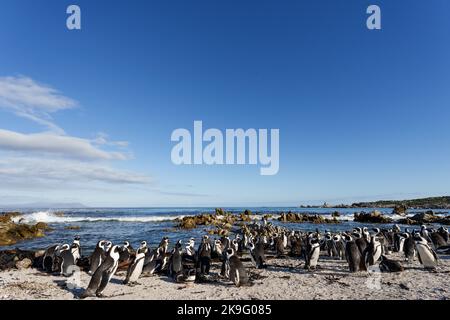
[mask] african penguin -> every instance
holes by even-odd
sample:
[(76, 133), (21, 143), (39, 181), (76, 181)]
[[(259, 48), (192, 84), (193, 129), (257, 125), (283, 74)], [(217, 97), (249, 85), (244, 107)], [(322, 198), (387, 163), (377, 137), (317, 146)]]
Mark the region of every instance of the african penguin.
[(380, 267), (380, 271), (385, 272), (400, 272), (404, 271), (404, 269), (402, 265), (398, 262), (393, 260), (387, 259), (383, 254), (381, 257), (381, 261), (379, 267)]
[(208, 275), (209, 273), (211, 261), (211, 244), (208, 236), (204, 235), (202, 239), (202, 241), (198, 249), (198, 266), (200, 270), (200, 274), (204, 275)]
[(314, 269), (316, 268), (320, 253), (320, 248), (319, 239), (317, 238), (309, 238), (307, 243), (305, 255), (305, 266), (304, 268), (309, 270)]
[(344, 239), (346, 244), (345, 249), (347, 261), (349, 265), (349, 271), (352, 272), (356, 272), (361, 270), (362, 259), (360, 250), (359, 249), (352, 237), (348, 235), (344, 235)]
[(82, 300), (84, 298), (95, 296), (99, 297), (103, 297), (103, 292), (109, 282), (116, 271), (118, 267), (118, 263), (120, 255), (120, 249), (118, 245), (113, 245), (109, 250), (105, 258), (95, 272), (92, 277), (89, 283), (88, 287), (81, 296)]
[[(143, 270), (145, 255), (146, 254), (148, 249), (146, 241), (142, 241), (140, 246), (136, 252), (136, 254), (132, 262), (129, 266), (127, 273), (126, 278), (123, 283), (133, 285), (137, 283), (137, 281), (141, 275)], [(120, 260), (120, 255), (119, 258)]]
[(265, 257), (264, 246), (262, 242), (258, 240), (256, 244), (252, 243), (254, 242), (249, 242), (249, 248), (251, 259), (256, 268), (261, 269), (266, 267), (265, 262)]
[(229, 279), (238, 287), (249, 284), (249, 277), (242, 263), (238, 257), (237, 257), (235, 252), (233, 248), (229, 248), (226, 252), (227, 268), (227, 274)]
[(105, 246), (107, 242), (108, 241), (102, 240), (97, 243), (97, 244), (95, 249), (90, 258), (90, 268), (88, 272), (90, 275), (94, 274), (98, 267), (99, 267), (106, 256), (106, 253)]
[(438, 265), (438, 258), (436, 253), (429, 245), (427, 241), (424, 237), (417, 234), (415, 237), (415, 241), (418, 254), (418, 257), (420, 262), (425, 268), (426, 269), (436, 269), (437, 263)]
[(182, 261), (182, 243), (180, 239), (176, 244), (171, 257), (169, 268), (169, 275), (177, 282), (182, 282), (185, 278)]
[(53, 245), (45, 250), (45, 251), (42, 262), (42, 269), (46, 272), (54, 272), (54, 265), (55, 255), (56, 253), (59, 249), (60, 245)]
[(369, 244), (364, 252), (363, 257), (364, 255), (364, 259), (366, 270), (370, 266), (375, 265), (375, 264), (380, 258), (382, 254), (382, 249), (381, 244), (378, 239), (377, 236), (371, 236), (371, 239)]

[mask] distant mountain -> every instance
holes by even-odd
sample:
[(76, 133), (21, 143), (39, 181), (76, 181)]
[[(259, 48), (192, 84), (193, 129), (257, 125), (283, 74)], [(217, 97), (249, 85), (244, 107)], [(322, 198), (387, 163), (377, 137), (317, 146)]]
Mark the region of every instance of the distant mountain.
[(433, 197), (417, 199), (405, 200), (383, 200), (372, 202), (368, 202), (352, 203), (351, 207), (361, 208), (368, 207), (384, 207), (388, 208), (402, 205), (409, 208), (424, 209), (450, 209), (450, 196), (444, 196), (440, 197)]
[(5, 209), (63, 209), (82, 208), (86, 208), (88, 207), (80, 203), (53, 203), (39, 202), (35, 202), (37, 203), (17, 204), (10, 204), (6, 205), (0, 204), (0, 208)]

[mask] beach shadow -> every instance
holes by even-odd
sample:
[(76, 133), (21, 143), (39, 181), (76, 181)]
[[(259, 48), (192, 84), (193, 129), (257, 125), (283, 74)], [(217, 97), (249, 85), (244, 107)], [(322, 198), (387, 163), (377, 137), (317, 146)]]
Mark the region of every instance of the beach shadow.
[(84, 289), (76, 286), (72, 287), (73, 286), (68, 286), (67, 281), (68, 280), (54, 280), (53, 282), (61, 288), (71, 293), (74, 297), (74, 298), (79, 299), (79, 298), (84, 291)]

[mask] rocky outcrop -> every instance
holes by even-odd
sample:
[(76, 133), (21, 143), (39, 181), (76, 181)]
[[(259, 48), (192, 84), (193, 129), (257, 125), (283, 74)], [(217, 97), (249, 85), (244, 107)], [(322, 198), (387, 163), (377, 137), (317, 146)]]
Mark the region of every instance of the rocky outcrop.
[(339, 223), (339, 219), (338, 221), (335, 217), (332, 219), (324, 218), (323, 216), (315, 214), (314, 215), (308, 214), (303, 214), (297, 213), (290, 212), (286, 213), (281, 213), (280, 218), (279, 216), (278, 221), (284, 222), (299, 223), (313, 223), (317, 224), (332, 223)]
[(413, 217), (402, 219), (401, 218), (398, 222), (402, 224), (413, 225), (418, 225), (434, 223), (439, 224), (450, 225), (450, 216), (443, 216), (435, 215), (435, 213), (431, 210), (428, 211), (418, 213), (413, 216)]
[(183, 229), (192, 229), (198, 226), (210, 226), (208, 225), (216, 226), (220, 226), (230, 228), (235, 222), (239, 220), (239, 216), (226, 213), (224, 214), (205, 214), (194, 216), (188, 216), (181, 219), (176, 219), (177, 227)]
[(177, 222), (177, 227), (183, 229), (193, 229), (199, 226), (215, 226), (224, 229), (230, 229), (237, 222), (241, 222), (243, 223), (252, 221), (252, 215), (251, 211), (247, 210), (240, 214), (233, 214), (226, 212), (222, 209), (216, 209), (214, 214), (203, 214), (195, 216), (188, 216), (174, 220)]
[(20, 216), (20, 213), (14, 212), (12, 213), (2, 213), (0, 216), (0, 246), (12, 245), (20, 241), (33, 238), (45, 236), (44, 232), (51, 230), (47, 224), (40, 222), (34, 225), (13, 222), (13, 218)]
[(407, 207), (404, 205), (398, 205), (394, 207), (392, 214), (401, 215), (401, 216), (405, 216), (407, 212)]
[(376, 210), (375, 211), (368, 213), (363, 212), (354, 214), (354, 220), (355, 222), (368, 223), (392, 223), (393, 219), (386, 217), (380, 212)]
[(24, 269), (32, 267), (37, 267), (42, 260), (42, 257), (44, 253), (43, 251), (25, 251), (17, 249), (13, 250), (0, 251), (0, 270), (20, 269)]

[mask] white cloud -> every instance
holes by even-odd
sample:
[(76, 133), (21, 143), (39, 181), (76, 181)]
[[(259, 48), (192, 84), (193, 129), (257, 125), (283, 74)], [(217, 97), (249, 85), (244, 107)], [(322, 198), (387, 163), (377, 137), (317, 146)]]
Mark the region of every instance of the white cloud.
[(70, 109), (77, 105), (76, 101), (61, 94), (54, 88), (36, 82), (32, 79), (27, 77), (0, 77), (0, 109), (30, 120), (46, 127), (46, 132), (32, 133), (22, 133), (4, 129), (0, 129), (0, 189), (12, 191), (16, 188), (30, 190), (50, 190), (60, 186), (94, 190), (99, 187), (129, 185), (147, 185), (152, 183), (151, 178), (147, 175), (115, 168), (107, 163), (116, 160), (128, 160), (132, 158), (130, 154), (126, 149), (128, 142), (124, 141), (109, 141), (107, 134), (101, 133), (93, 139), (87, 139), (67, 135), (62, 128), (53, 122), (51, 114), (55, 112)]
[(107, 165), (101, 164), (83, 162), (64, 159), (48, 159), (36, 158), (10, 157), (0, 161), (0, 177), (2, 181), (15, 184), (19, 183), (28, 184), (48, 182), (46, 183), (64, 182), (64, 184), (95, 182), (110, 184), (132, 184), (139, 185), (153, 182), (149, 176), (123, 170), (118, 170)]
[(33, 79), (26, 77), (0, 77), (0, 108), (12, 112), (18, 116), (26, 118), (46, 127), (52, 131), (62, 134), (64, 133), (63, 129), (53, 123), (52, 119), (50, 114), (58, 111), (72, 108), (76, 106), (76, 101), (62, 95), (56, 90), (49, 86), (37, 83)]
[(88, 140), (80, 138), (49, 133), (24, 134), (7, 130), (0, 129), (0, 149), (14, 151), (53, 154), (69, 158), (74, 158), (84, 160), (125, 160), (130, 158), (128, 155), (121, 152), (111, 151), (105, 151), (96, 147)]

